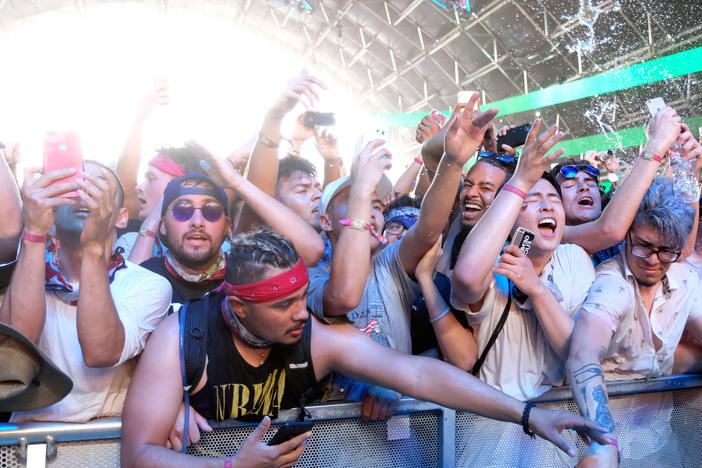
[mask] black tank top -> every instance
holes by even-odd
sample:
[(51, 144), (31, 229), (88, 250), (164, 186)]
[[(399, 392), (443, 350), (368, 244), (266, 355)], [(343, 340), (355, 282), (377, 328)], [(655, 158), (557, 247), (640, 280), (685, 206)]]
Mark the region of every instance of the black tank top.
[[(316, 385), (316, 380), (310, 352), (311, 334), (311, 313), (303, 330), (302, 338), (296, 343), (291, 345), (274, 344), (264, 364), (259, 367), (250, 366), (241, 355), (234, 344), (230, 331), (221, 314), (220, 301), (212, 301), (212, 306), (208, 309), (207, 381), (204, 387), (190, 397), (191, 405), (196, 411), (209, 420), (221, 421), (227, 419), (235, 419), (248, 422), (257, 422), (267, 415), (273, 418), (277, 417), (279, 410), (299, 407), (303, 392)], [(292, 389), (305, 389), (297, 392)]]

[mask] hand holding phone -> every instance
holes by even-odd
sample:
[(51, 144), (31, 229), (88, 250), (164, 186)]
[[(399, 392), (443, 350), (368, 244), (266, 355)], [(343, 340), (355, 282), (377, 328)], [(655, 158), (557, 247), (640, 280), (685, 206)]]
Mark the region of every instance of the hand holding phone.
[[(49, 186), (70, 182), (78, 181), (83, 179), (84, 163), (80, 138), (77, 132), (47, 132), (44, 137), (43, 148), (43, 174), (62, 169), (75, 169), (76, 172), (71, 176), (52, 182)], [(77, 191), (71, 191), (57, 196), (71, 198), (78, 197)]]
[(507, 130), (505, 135), (497, 138), (497, 146), (498, 152), (502, 151), (502, 145), (506, 145), (512, 148), (516, 148), (524, 144), (531, 129), (533, 123), (529, 123)]
[(274, 446), (290, 440), (299, 435), (303, 434), (312, 430), (314, 426), (314, 422), (310, 421), (297, 421), (293, 422), (287, 422), (280, 426), (274, 436), (269, 440), (268, 445)]
[(512, 239), (511, 244), (519, 248), (527, 256), (532, 244), (535, 237), (535, 233), (522, 227), (518, 227)]

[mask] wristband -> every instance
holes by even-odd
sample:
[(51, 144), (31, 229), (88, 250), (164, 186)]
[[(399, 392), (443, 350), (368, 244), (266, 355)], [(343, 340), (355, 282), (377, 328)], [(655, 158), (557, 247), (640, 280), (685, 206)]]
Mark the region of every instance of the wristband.
[(356, 218), (350, 219), (343, 219), (338, 222), (347, 227), (361, 231), (367, 231), (374, 237), (382, 244), (387, 244), (387, 239), (381, 234), (377, 233), (372, 225), (364, 220)]
[(527, 193), (520, 189), (514, 186), (507, 184), (503, 185), (503, 189), (513, 193), (517, 195), (524, 200), (526, 199), (527, 195)]
[(634, 163), (635, 162), (642, 158), (646, 160), (652, 160), (661, 163), (663, 159), (661, 155), (654, 154), (654, 153), (643, 152), (635, 159)]
[(442, 313), (437, 316), (433, 318), (430, 318), (429, 322), (432, 324), (438, 321), (447, 315), (450, 311), (450, 307), (446, 307), (446, 308)]
[(36, 243), (45, 243), (46, 241), (46, 236), (32, 234), (26, 231), (23, 231), (22, 236), (22, 238), (24, 241)]
[(232, 468), (232, 456), (227, 456), (224, 460), (224, 468)]
[(421, 166), (424, 165), (424, 162), (422, 158), (416, 157), (415, 156), (414, 161)]
[(258, 136), (257, 142), (268, 148), (275, 149), (273, 148), (278, 148), (280, 141), (276, 142), (275, 142), (268, 138), (260, 134)]
[(528, 435), (532, 438), (535, 438), (535, 432), (529, 428), (529, 417), (531, 409), (536, 405), (532, 402), (527, 402), (524, 408), (522, 416), (522, 425), (524, 433)]
[(139, 235), (143, 237), (148, 237), (154, 239), (158, 238), (157, 237), (155, 232), (143, 226), (142, 226), (139, 232)]

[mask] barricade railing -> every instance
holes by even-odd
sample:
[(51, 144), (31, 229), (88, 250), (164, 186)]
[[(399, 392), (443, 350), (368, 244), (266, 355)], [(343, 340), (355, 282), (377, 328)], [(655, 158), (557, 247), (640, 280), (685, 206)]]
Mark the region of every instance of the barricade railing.
[[(307, 407), (315, 421), (315, 428), (297, 465), (301, 467), (481, 467), (573, 467), (577, 462), (544, 440), (528, 438), (518, 425), (494, 421), (466, 411), (456, 411), (431, 403), (403, 398), (395, 416), (388, 421), (364, 423), (359, 418), (360, 404), (328, 404)], [(608, 382), (610, 403), (622, 449), (622, 467), (699, 467), (702, 459), (702, 376), (683, 375), (640, 381)], [(119, 467), (121, 424), (117, 417), (83, 424), (43, 423), (0, 424), (0, 468), (31, 467)], [(188, 453), (204, 456), (224, 456), (232, 454), (250, 432), (253, 425), (234, 421), (216, 425), (215, 430), (190, 447)], [(540, 407), (577, 412), (569, 387), (552, 389), (538, 399)], [(568, 430), (563, 435), (582, 451), (587, 447), (574, 432)], [(282, 411), (275, 424), (295, 419), (297, 410)], [(273, 430), (263, 440), (272, 436)]]

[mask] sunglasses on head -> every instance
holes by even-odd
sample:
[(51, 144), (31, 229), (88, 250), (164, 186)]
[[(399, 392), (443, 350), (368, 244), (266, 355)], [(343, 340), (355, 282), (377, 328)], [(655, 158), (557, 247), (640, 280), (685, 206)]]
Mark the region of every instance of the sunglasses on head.
[(194, 214), (195, 210), (200, 210), (203, 218), (209, 222), (214, 222), (219, 220), (222, 216), (224, 212), (223, 206), (219, 202), (212, 200), (208, 201), (202, 206), (198, 208), (193, 205), (189, 200), (178, 200), (171, 209), (174, 219), (181, 222), (190, 220)]
[(588, 165), (567, 165), (560, 168), (560, 174), (564, 177), (569, 179), (575, 177), (579, 171), (583, 171), (597, 178), (600, 176), (600, 171), (596, 168), (592, 166)]
[(478, 160), (482, 159), (487, 158), (495, 159), (507, 164), (512, 164), (516, 162), (517, 158), (513, 156), (507, 154), (501, 153), (497, 153), (490, 151), (483, 152), (478, 152)]

